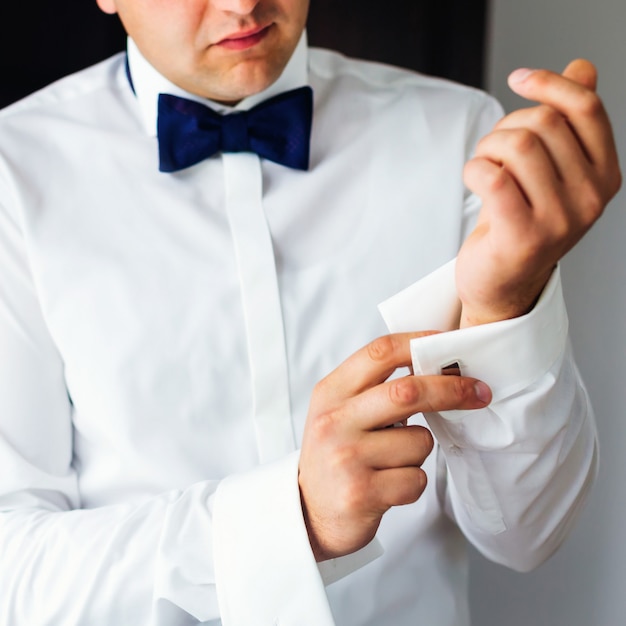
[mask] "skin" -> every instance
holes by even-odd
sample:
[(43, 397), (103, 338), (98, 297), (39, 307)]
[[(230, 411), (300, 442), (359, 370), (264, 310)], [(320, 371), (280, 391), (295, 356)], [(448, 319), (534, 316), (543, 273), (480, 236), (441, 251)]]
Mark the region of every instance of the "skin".
[(574, 60), (561, 75), (545, 70), (518, 70), (509, 76), (509, 85), (514, 92), (526, 98), (539, 102), (538, 106), (516, 111), (502, 119), (478, 145), (475, 158), (467, 163), (464, 174), (465, 184), (482, 198), (483, 204), (477, 226), (460, 251), (457, 269), (457, 285), (463, 305), (462, 327), (516, 317), (525, 313), (533, 306), (556, 264), (580, 239), (600, 216), (604, 208), (621, 187), (621, 175), (610, 122), (596, 90), (597, 74), (595, 67), (586, 60)]
[[(118, 13), (123, 25), (143, 54), (160, 73), (187, 91), (217, 101), (233, 104), (246, 97), (264, 90), (277, 79), (294, 51), (304, 27), (308, 10), (308, 0), (97, 0), (99, 7), (106, 13)], [(262, 34), (242, 42), (240, 35), (263, 28)]]
[[(622, 183), (610, 122), (596, 91), (597, 72), (590, 62), (576, 59), (561, 75), (545, 70), (516, 70), (508, 79), (514, 92), (539, 104), (507, 115), (479, 144), (474, 158), (465, 165), (464, 181), (484, 202), (476, 227), (462, 247), (457, 260), (457, 286), (462, 305), (461, 327), (520, 317), (533, 307), (559, 259), (573, 247), (594, 223)], [(385, 428), (420, 412), (484, 408), (492, 397), (485, 383), (461, 376), (409, 376), (391, 381), (386, 380), (398, 368), (410, 365), (409, 340), (425, 333), (384, 336), (360, 349), (314, 387), (303, 438), (299, 470), (299, 486), (310, 543), (317, 561), (349, 554), (366, 545), (373, 538), (384, 514), (389, 508), (417, 501), (427, 484), (421, 466), (433, 447), (432, 435), (423, 427)], [(215, 100), (233, 103), (265, 88), (278, 78), (299, 40), (307, 16), (307, 0), (97, 0), (104, 12), (116, 12), (146, 58), (166, 77), (188, 91)], [(240, 34), (266, 28), (264, 35), (240, 42)]]
[[(513, 91), (541, 104), (507, 115), (479, 144), (475, 157), (465, 166), (465, 184), (484, 200), (477, 226), (461, 248), (457, 261), (457, 286), (462, 304), (461, 327), (513, 318), (526, 313), (537, 300), (558, 261), (591, 227), (622, 183), (610, 122), (595, 90), (597, 77), (593, 64), (577, 59), (561, 75), (544, 70), (516, 70), (508, 79)], [(419, 411), (477, 408), (487, 405), (490, 393), (474, 381), (455, 376), (421, 377), (408, 376), (400, 381), (384, 382), (387, 374), (409, 363), (407, 336), (385, 337), (347, 360), (315, 388), (304, 434), (300, 466), (300, 485), (311, 545), (318, 561), (348, 554), (366, 545), (374, 536), (383, 514), (391, 507), (417, 501), (427, 482), (419, 467), (433, 447), (429, 434), (418, 427), (387, 430), (383, 427)]]
[(433, 437), (427, 428), (412, 425), (401, 428), (387, 428), (419, 412), (450, 409), (474, 409), (487, 407), (492, 394), (485, 384), (475, 379), (451, 375), (433, 376), (409, 376), (387, 381), (396, 368), (411, 365), (409, 340), (428, 334), (423, 333), (398, 334), (381, 337), (355, 353), (315, 387), (302, 443), (299, 478), (305, 518), (314, 555), (318, 561), (348, 554), (361, 548), (372, 540), (384, 513), (391, 507), (415, 502), (425, 490), (428, 478), (420, 467), (433, 449)]

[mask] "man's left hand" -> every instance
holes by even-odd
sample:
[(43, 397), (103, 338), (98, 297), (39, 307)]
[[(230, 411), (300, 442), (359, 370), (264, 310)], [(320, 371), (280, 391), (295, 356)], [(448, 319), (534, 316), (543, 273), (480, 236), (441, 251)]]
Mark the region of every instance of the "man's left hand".
[(574, 246), (600, 216), (608, 202), (620, 188), (621, 176), (610, 122), (596, 90), (597, 74), (595, 67), (586, 60), (576, 60), (569, 64), (562, 75), (545, 70), (517, 70), (509, 76), (509, 85), (517, 94), (540, 103), (535, 107), (518, 110), (503, 118), (489, 135), (479, 142), (474, 158), (467, 163), (464, 174), (465, 184), (484, 201), (476, 227), (462, 247), (457, 260), (457, 288), (463, 307), (461, 326), (468, 326), (517, 317), (529, 311), (535, 303), (558, 261)]

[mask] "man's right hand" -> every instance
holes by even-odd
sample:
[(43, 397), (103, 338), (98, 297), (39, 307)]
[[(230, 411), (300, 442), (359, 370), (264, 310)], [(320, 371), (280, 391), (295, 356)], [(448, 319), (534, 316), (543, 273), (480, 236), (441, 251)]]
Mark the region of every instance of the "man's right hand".
[(368, 544), (374, 537), (384, 513), (391, 507), (415, 502), (425, 489), (427, 478), (421, 466), (433, 448), (433, 437), (426, 428), (419, 426), (391, 427), (404, 422), (414, 413), (486, 407), (492, 397), (486, 384), (471, 378), (447, 375), (431, 376), (408, 376), (387, 380), (397, 368), (410, 366), (410, 339), (431, 333), (390, 334), (377, 339), (354, 354), (316, 385), (312, 396), (303, 439), (299, 469), (299, 483), (306, 524), (313, 552), (318, 562), (352, 553)]

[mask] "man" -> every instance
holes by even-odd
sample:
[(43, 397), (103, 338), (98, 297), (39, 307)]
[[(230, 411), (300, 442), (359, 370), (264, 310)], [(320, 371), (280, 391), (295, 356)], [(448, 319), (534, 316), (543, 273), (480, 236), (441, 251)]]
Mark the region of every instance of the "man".
[[(474, 90), (305, 47), (306, 0), (97, 0), (102, 10), (118, 13), (130, 36), (128, 52), (62, 82), (4, 111), (0, 125), (0, 263), (3, 278), (0, 305), (0, 624), (213, 624), (238, 625), (467, 624), (465, 539), (492, 559), (526, 571), (546, 559), (564, 538), (594, 477), (596, 461), (593, 419), (567, 344), (567, 324), (555, 265), (595, 221), (621, 183), (610, 126), (595, 92), (595, 69), (585, 61), (572, 62), (563, 75), (522, 69), (511, 76), (513, 90), (542, 104), (507, 116), (485, 137), (501, 113), (490, 98)], [(312, 85), (314, 112), (309, 156), (290, 150), (309, 143), (295, 112), (293, 136), (277, 151), (289, 153), (288, 166), (254, 154), (255, 129), (240, 112), (277, 105), (283, 127), (292, 118), (291, 95), (307, 112)], [(197, 102), (226, 115), (217, 153), (194, 158), (214, 119)], [(178, 118), (184, 132), (197, 127), (205, 134), (176, 143)], [(386, 335), (374, 306), (385, 299), (380, 309), (395, 335)], [(427, 278), (390, 300), (391, 295), (423, 275)]]

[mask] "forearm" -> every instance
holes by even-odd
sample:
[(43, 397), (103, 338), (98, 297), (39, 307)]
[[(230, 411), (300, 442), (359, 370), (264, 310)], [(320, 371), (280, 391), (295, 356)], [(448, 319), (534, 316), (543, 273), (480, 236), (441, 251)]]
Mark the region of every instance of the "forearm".
[(333, 624), (322, 577), (311, 551), (303, 522), (297, 480), (297, 454), (285, 459), (221, 481), (202, 481), (184, 490), (165, 493), (142, 502), (101, 507), (90, 510), (68, 510), (68, 499), (58, 492), (26, 491), (0, 496), (0, 623), (15, 626), (47, 624), (106, 626), (116, 623), (135, 623), (150, 626), (189, 625), (214, 621), (225, 626), (246, 626), (253, 621), (293, 626)]
[(216, 485), (207, 481), (182, 492), (171, 492), (147, 500), (140, 504), (121, 504), (89, 510), (62, 510), (68, 504), (59, 494), (34, 491), (26, 491), (0, 497), (0, 587), (3, 593), (0, 608), (0, 623), (13, 625), (50, 624), (103, 626), (115, 623), (160, 624), (192, 624), (219, 618), (212, 563), (211, 522), (212, 493)]

